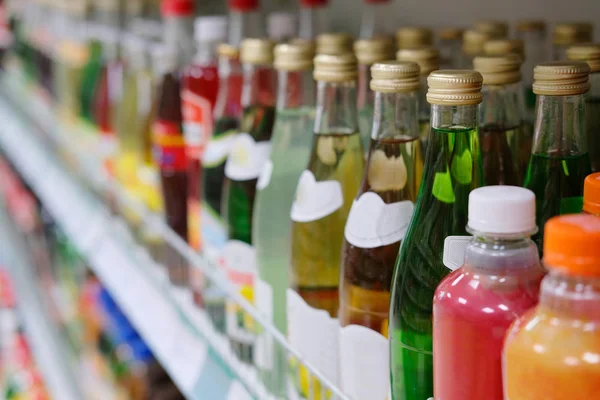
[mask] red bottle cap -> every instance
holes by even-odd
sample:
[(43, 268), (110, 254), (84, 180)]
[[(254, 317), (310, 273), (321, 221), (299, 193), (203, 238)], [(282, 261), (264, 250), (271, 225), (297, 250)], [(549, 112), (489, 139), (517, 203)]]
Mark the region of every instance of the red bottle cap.
[(178, 16), (186, 16), (193, 15), (194, 11), (194, 4), (193, 0), (162, 0), (161, 7), (161, 11), (162, 15), (167, 17)]
[(310, 8), (317, 7), (325, 6), (328, 2), (328, 0), (300, 0), (300, 3), (302, 7)]
[(241, 12), (245, 12), (252, 11), (258, 9), (259, 5), (259, 0), (228, 0), (229, 9)]

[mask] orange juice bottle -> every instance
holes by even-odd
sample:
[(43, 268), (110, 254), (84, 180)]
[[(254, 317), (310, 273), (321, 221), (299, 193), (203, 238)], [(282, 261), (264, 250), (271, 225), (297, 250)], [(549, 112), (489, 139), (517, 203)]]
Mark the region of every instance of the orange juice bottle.
[(600, 216), (600, 172), (599, 172), (588, 175), (584, 181), (584, 189), (583, 212), (589, 214)]
[(539, 305), (516, 321), (508, 331), (503, 353), (505, 399), (516, 400), (582, 400), (597, 399), (600, 393), (600, 218), (584, 214), (578, 214), (551, 218), (545, 226), (544, 247), (544, 264), (550, 271), (542, 282)]

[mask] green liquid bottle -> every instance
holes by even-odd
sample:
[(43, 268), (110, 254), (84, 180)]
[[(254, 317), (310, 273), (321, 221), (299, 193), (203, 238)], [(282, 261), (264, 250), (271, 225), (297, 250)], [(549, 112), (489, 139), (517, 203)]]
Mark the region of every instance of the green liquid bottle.
[[(252, 228), (252, 235), (257, 257), (258, 276), (255, 281), (255, 298), (258, 309), (282, 332), (286, 332), (286, 292), (289, 285), (289, 277), (291, 234), (290, 210), (293, 202), (298, 180), (308, 161), (310, 154), (315, 117), (315, 84), (312, 76), (313, 48), (307, 43), (296, 42), (277, 46), (275, 50), (275, 66), (278, 71), (278, 94), (277, 109), (269, 161), (265, 165), (258, 180)], [(261, 347), (256, 350), (263, 352), (264, 357), (257, 358), (257, 363), (261, 371), (261, 376), (267, 387), (272, 393), (283, 396), (286, 389), (285, 381), (287, 362), (287, 355), (273, 344), (267, 333), (263, 333), (258, 339)]]
[[(291, 243), (291, 280), (287, 298), (287, 326), (290, 343), (312, 363), (320, 363), (326, 359), (329, 363), (320, 370), (333, 382), (337, 381), (338, 339), (339, 325), (337, 321), (341, 255), (346, 219), (359, 188), (364, 166), (364, 153), (359, 133), (356, 106), (356, 91), (357, 65), (354, 56), (347, 54), (339, 56), (320, 55), (315, 58), (315, 78), (318, 84), (317, 93), (317, 110), (311, 154), (307, 167), (300, 176), (294, 202), (291, 209), (292, 230)], [(311, 378), (306, 370), (295, 363), (290, 370), (295, 389), (301, 398), (321, 399), (321, 386), (318, 380)]]
[(396, 264), (392, 285), (389, 326), (392, 396), (393, 400), (423, 400), (433, 396), (432, 319), (432, 305), (434, 292), (438, 284), (451, 271), (443, 263), (444, 242), (447, 236), (466, 235), (468, 200), (470, 192), (484, 183), (478, 135), (478, 105), (482, 99), (481, 93), (482, 77), (478, 72), (467, 70), (441, 70), (432, 72), (428, 79), (429, 88), (427, 99), (432, 105), (431, 128), (423, 178), (413, 216)]
[(543, 227), (550, 218), (557, 215), (581, 212), (583, 205), (583, 193), (584, 179), (591, 172), (591, 168), (585, 130), (585, 95), (591, 87), (588, 80), (590, 68), (586, 63), (574, 61), (570, 62), (559, 61), (537, 65), (534, 71), (534, 91), (537, 96), (537, 114), (535, 140), (524, 186), (536, 194), (536, 218), (540, 231), (533, 237), (541, 254), (543, 243)]
[(101, 80), (102, 72), (102, 68), (104, 63), (102, 49), (102, 43), (98, 40), (94, 39), (89, 42), (89, 57), (86, 64), (83, 69), (82, 73), (80, 90), (79, 95), (79, 101), (81, 105), (81, 116), (87, 123), (94, 124), (94, 101), (97, 89)]

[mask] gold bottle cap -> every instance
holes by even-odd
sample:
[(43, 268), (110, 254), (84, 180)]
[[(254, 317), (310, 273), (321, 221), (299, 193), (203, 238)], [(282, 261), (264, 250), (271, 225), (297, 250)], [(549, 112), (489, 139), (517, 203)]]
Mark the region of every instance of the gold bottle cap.
[(447, 28), (443, 28), (439, 31), (439, 35), (440, 39), (445, 40), (462, 40), (463, 32), (464, 34), (464, 29), (462, 28), (450, 27), (445, 27)]
[(217, 50), (218, 55), (223, 56), (229, 58), (238, 58), (239, 56), (239, 51), (240, 50), (235, 47), (225, 43), (223, 43), (218, 45)]
[(516, 30), (520, 32), (546, 32), (546, 25), (545, 21), (541, 20), (521, 20), (517, 22)]
[(553, 33), (553, 44), (558, 45), (569, 45), (588, 42), (592, 41), (593, 31), (593, 26), (591, 23), (581, 22), (575, 22), (573, 23), (559, 23), (555, 25)]
[(569, 60), (583, 61), (587, 63), (590, 67), (591, 73), (600, 72), (600, 44), (584, 44), (580, 45), (576, 45), (568, 48), (567, 52), (567, 56)]
[(402, 49), (397, 52), (397, 59), (403, 61), (409, 61), (417, 63), (420, 66), (421, 74), (426, 76), (433, 71), (439, 69), (440, 65), (440, 53), (435, 47), (429, 46), (411, 49)]
[(359, 63), (366, 65), (371, 65), (378, 62), (384, 61), (393, 60), (394, 56), (394, 43), (392, 38), (388, 37), (378, 37), (374, 38), (357, 40), (354, 44), (354, 51)]
[(479, 72), (471, 70), (439, 70), (431, 73), (428, 77), (428, 85), (427, 100), (429, 104), (450, 105), (475, 105), (481, 103), (482, 99), (481, 91), (483, 78)]
[(353, 41), (353, 37), (351, 35), (344, 33), (325, 33), (317, 36), (316, 41), (316, 54), (326, 54), (337, 55), (352, 52)]
[(487, 34), (490, 38), (497, 39), (506, 38), (508, 35), (508, 24), (504, 22), (500, 21), (489, 20), (480, 21), (474, 24), (474, 28), (476, 31), (481, 32)]
[(515, 83), (521, 81), (521, 74), (520, 69), (522, 61), (518, 55), (514, 54), (507, 54), (509, 55), (495, 56), (479, 56), (474, 58), (474, 69), (482, 74), (484, 85), (501, 85)]
[(274, 56), (273, 54), (274, 44), (271, 40), (260, 38), (248, 38), (250, 39), (245, 39), (241, 42), (240, 57), (240, 62), (256, 65), (263, 65), (267, 66), (272, 65)]
[(419, 81), (420, 69), (417, 63), (405, 61), (388, 61), (374, 64), (371, 68), (372, 79), (370, 83), (370, 88), (374, 91), (386, 93), (396, 93), (416, 91), (419, 87)]
[(300, 71), (312, 69), (313, 65), (314, 47), (309, 45), (308, 42), (302, 44), (299, 42), (293, 42), (286, 44), (280, 44), (275, 47), (274, 54), (274, 65), (277, 70), (292, 71)]
[(431, 29), (424, 27), (404, 27), (399, 29), (396, 33), (397, 45), (399, 49), (407, 48), (424, 46), (433, 45), (433, 33)]
[(495, 55), (518, 54), (524, 60), (524, 42), (520, 39), (495, 39), (485, 42), (483, 48), (485, 54), (490, 55)]
[(465, 54), (472, 55), (477, 55), (482, 53), (485, 42), (491, 39), (489, 35), (485, 33), (471, 29), (464, 31), (463, 38), (463, 50)]
[(351, 53), (347, 53), (340, 55), (335, 55), (321, 54), (316, 56), (314, 60), (314, 77), (316, 81), (337, 82), (355, 81), (358, 77), (358, 67), (356, 57)]
[(590, 68), (587, 63), (578, 61), (557, 61), (555, 62), (544, 63), (534, 67), (534, 74), (533, 93), (540, 95), (550, 95), (558, 96), (577, 95), (586, 93), (590, 89), (589, 76)]

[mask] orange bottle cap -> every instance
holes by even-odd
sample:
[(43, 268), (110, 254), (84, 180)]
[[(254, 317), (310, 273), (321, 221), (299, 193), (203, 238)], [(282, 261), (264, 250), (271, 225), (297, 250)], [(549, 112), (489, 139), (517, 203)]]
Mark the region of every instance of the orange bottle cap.
[(600, 277), (600, 217), (583, 214), (575, 214), (551, 218), (545, 225), (544, 238), (544, 264), (548, 269), (561, 271), (570, 275)]
[(589, 175), (585, 178), (584, 185), (584, 196), (583, 211), (587, 213), (596, 215), (600, 215), (600, 173), (594, 173)]

